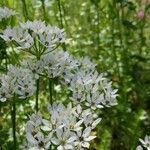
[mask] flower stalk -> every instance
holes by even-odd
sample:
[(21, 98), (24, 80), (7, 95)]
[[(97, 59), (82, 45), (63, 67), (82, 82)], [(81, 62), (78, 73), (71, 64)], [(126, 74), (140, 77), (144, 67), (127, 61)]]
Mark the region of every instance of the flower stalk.
[(45, 1), (43, 0), (41, 0), (43, 13), (44, 17), (44, 21), (45, 19), (47, 22), (47, 18), (45, 6)]
[(14, 150), (16, 150), (17, 143), (16, 134), (16, 96), (14, 95), (12, 102), (12, 120), (13, 134), (13, 146)]
[(26, 22), (29, 18), (27, 8), (26, 1), (24, 0), (22, 0), (23, 8), (23, 12)]
[(51, 106), (53, 102), (53, 84), (51, 79), (49, 79), (49, 94), (50, 94), (49, 99)]
[(39, 81), (41, 80), (37, 79), (36, 82), (36, 89), (37, 87), (36, 92), (36, 103), (35, 108), (37, 113), (38, 111), (39, 107), (38, 109), (39, 105), (38, 107), (39, 94)]
[[(59, 11), (60, 23), (60, 27), (63, 28), (64, 28), (63, 21), (63, 17), (61, 5), (61, 1), (59, 0), (57, 0), (58, 7)], [(66, 46), (64, 42), (62, 45), (62, 46), (65, 51), (66, 51)]]

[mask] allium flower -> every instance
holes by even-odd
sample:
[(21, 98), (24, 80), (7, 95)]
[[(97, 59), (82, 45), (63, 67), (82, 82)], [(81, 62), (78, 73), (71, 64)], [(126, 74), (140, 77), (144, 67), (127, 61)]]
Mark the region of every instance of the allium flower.
[(35, 87), (35, 81), (31, 72), (29, 71), (31, 70), (21, 68), (14, 66), (10, 65), (8, 69), (8, 71), (7, 75), (3, 75), (1, 78), (0, 96), (0, 101), (5, 101), (5, 100), (10, 98), (14, 95), (13, 94), (19, 95), (17, 96), (22, 99), (32, 96), (34, 93), (36, 88)]
[(21, 62), (22, 67), (27, 69), (31, 70), (31, 71), (36, 79), (38, 79), (40, 74), (42, 74), (43, 73), (44, 65), (43, 61), (40, 61), (39, 59), (39, 61), (32, 58), (28, 58), (30, 59), (26, 59)]
[(12, 96), (14, 92), (14, 88), (16, 80), (16, 79), (11, 77), (8, 75), (4, 75), (0, 77), (0, 101), (3, 102), (12, 97)]
[(66, 108), (63, 104), (56, 105), (58, 104), (55, 103), (51, 106), (49, 106), (49, 111), (51, 114), (51, 120), (49, 124), (50, 125), (51, 123), (52, 130), (56, 131), (57, 127), (59, 129), (65, 127), (70, 128), (68, 129), (73, 130), (75, 131), (80, 129), (81, 127), (79, 126), (83, 123), (83, 119), (78, 120), (76, 116), (74, 116), (74, 110), (77, 108), (73, 108), (71, 103), (70, 102)]
[(56, 45), (58, 43), (64, 43), (65, 41), (65, 35), (64, 30), (59, 29), (59, 28), (48, 26), (45, 28), (45, 32), (44, 33), (40, 33), (38, 34), (39, 36), (39, 42), (41, 42), (41, 44), (50, 49), (49, 50), (49, 51), (53, 50), (53, 49)]
[(36, 33), (43, 33), (45, 30), (46, 26), (44, 20), (43, 22), (40, 20), (34, 20), (33, 22), (28, 20), (26, 23), (20, 23), (20, 25), (23, 29), (27, 29), (32, 31)]
[(34, 81), (33, 76), (31, 72), (30, 71), (30, 70), (17, 67), (13, 66), (10, 66), (8, 71), (8, 75), (11, 76), (13, 77), (11, 78), (16, 78), (15, 86), (12, 88), (14, 88), (14, 92), (20, 97), (18, 98), (24, 99), (24, 98), (32, 96), (34, 93), (36, 88), (35, 87), (35, 79)]
[(70, 70), (72, 70), (77, 66), (77, 62), (73, 60), (73, 58), (66, 52), (64, 52), (60, 50), (57, 50), (49, 54), (45, 55), (42, 56), (41, 60), (44, 64), (44, 69), (48, 76), (48, 77), (53, 78), (60, 76), (62, 76), (62, 75), (67, 73), (68, 71), (70, 74)]
[(146, 135), (144, 139), (143, 141), (143, 139), (139, 139), (140, 143), (142, 144), (140, 145), (135, 149), (138, 150), (143, 150), (143, 147), (147, 149), (148, 150), (150, 150), (150, 136), (148, 136)]
[[(76, 108), (76, 106), (73, 107), (72, 103), (69, 103), (66, 108), (63, 104), (61, 104), (53, 103), (53, 105), (49, 105), (48, 110), (50, 114), (50, 119), (48, 120), (41, 117), (40, 114), (33, 114), (29, 121), (27, 122), (26, 127), (26, 131), (28, 144), (26, 145), (31, 145), (31, 147), (36, 145), (37, 147), (39, 141), (43, 143), (46, 139), (46, 142), (51, 143), (51, 145), (56, 145), (58, 150), (74, 149), (87, 148), (89, 147), (89, 142), (95, 138), (96, 138), (96, 136), (92, 136), (92, 131), (98, 124), (101, 120), (100, 118), (94, 118), (95, 114), (88, 109), (89, 110), (83, 110), (83, 109), (79, 104)], [(48, 135), (48, 136), (45, 140), (44, 135)], [(89, 114), (91, 118), (89, 120), (88, 118)], [(49, 138), (49, 142), (47, 141)]]
[(95, 110), (97, 108), (101, 108), (104, 106), (108, 107), (113, 106), (117, 104), (116, 99), (117, 93), (116, 95), (117, 90), (113, 90), (112, 87), (111, 82), (108, 82), (106, 78), (101, 74), (99, 75), (97, 71), (92, 72), (89, 70), (84, 69), (80, 68), (74, 75), (75, 76), (68, 76), (64, 78), (66, 81), (68, 85), (69, 82), (69, 88), (72, 92), (73, 94), (72, 98), (75, 103), (79, 103), (84, 102), (87, 107), (90, 107)]
[(12, 10), (7, 8), (8, 7), (0, 7), (0, 20), (4, 18), (9, 18), (11, 16), (15, 15), (15, 11)]
[(92, 136), (91, 133), (91, 129), (92, 128), (88, 127), (87, 128), (86, 127), (84, 131), (77, 131), (77, 139), (75, 143), (75, 144), (78, 149), (89, 148), (90, 144), (89, 143), (90, 141), (96, 138), (96, 136)]
[(108, 107), (113, 106), (117, 104), (116, 99), (117, 93), (116, 95), (117, 90), (112, 90), (112, 83), (105, 78), (103, 74), (99, 74), (96, 70), (96, 65), (91, 62), (89, 58), (80, 58), (76, 59), (67, 52), (58, 49), (59, 45), (64, 42), (66, 37), (63, 29), (46, 25), (46, 23), (39, 20), (34, 21), (28, 21), (25, 23), (20, 23), (20, 25), (13, 28), (7, 27), (0, 36), (2, 38), (6, 41), (15, 44), (19, 49), (24, 49), (34, 56), (22, 61), (20, 67), (9, 65), (7, 75), (1, 76), (0, 79), (0, 101), (6, 101), (6, 99), (10, 98), (15, 94), (21, 99), (29, 97), (34, 94), (36, 89), (35, 84), (35, 80), (44, 75), (51, 79), (58, 78), (62, 81), (59, 82), (70, 90), (71, 95), (69, 99), (73, 100), (66, 105), (59, 103), (54, 103), (48, 106), (49, 118), (44, 118), (38, 113), (32, 115), (27, 123), (25, 128), (27, 143), (24, 149), (47, 150), (52, 146), (57, 147), (57, 150), (79, 150), (88, 149), (92, 140), (97, 136), (93, 135), (93, 131), (100, 122), (101, 120), (97, 113), (97, 109), (105, 106)]
[(0, 36), (2, 38), (6, 41), (9, 42), (13, 41), (13, 43), (19, 47), (21, 49), (31, 49), (28, 51), (32, 54), (40, 56), (48, 53), (52, 51), (57, 48), (60, 44), (65, 42), (65, 34), (63, 29), (58, 29), (60, 28), (49, 26), (51, 25), (46, 25), (45, 22), (43, 22), (39, 20), (36, 20), (32, 22), (30, 21), (25, 22), (27, 23), (20, 23), (20, 26), (17, 26), (11, 29), (12, 28), (8, 27), (4, 30)]
[(40, 128), (40, 125), (42, 125), (42, 119), (39, 113), (35, 114), (34, 114), (30, 117), (30, 121), (27, 122), (26, 128), (26, 132), (28, 144), (27, 144), (29, 149), (30, 148), (41, 150), (48, 150), (50, 145), (51, 145), (50, 138), (51, 140), (52, 133), (51, 133), (46, 137), (45, 137)]
[(65, 42), (65, 34), (63, 29), (58, 29), (60, 28), (49, 26), (51, 25), (46, 25), (45, 22), (40, 21), (42, 20), (34, 20), (33, 22), (29, 21), (28, 21), (25, 23), (20, 23), (20, 24), (23, 29), (27, 29), (31, 31), (33, 37), (35, 37), (37, 34), (37, 37), (40, 43), (47, 48), (49, 48), (48, 51), (54, 50), (53, 49), (56, 45), (57, 44)]
[(2, 38), (7, 42), (11, 42), (11, 41), (15, 42), (15, 45), (16, 43), (18, 47), (22, 49), (27, 49), (33, 46), (34, 42), (33, 43), (33, 39), (28, 32), (28, 31), (25, 30), (17, 26), (17, 27), (12, 28), (12, 29), (9, 27), (8, 27), (4, 30), (3, 31), (1, 36), (0, 34), (1, 39)]
[(74, 149), (74, 142), (76, 139), (76, 137), (74, 133), (67, 129), (65, 130), (61, 129), (57, 129), (56, 132), (56, 136), (51, 139), (51, 140), (54, 145), (58, 145), (57, 150), (69, 150)]
[(140, 146), (139, 146), (135, 149), (138, 150), (142, 150), (144, 149)]

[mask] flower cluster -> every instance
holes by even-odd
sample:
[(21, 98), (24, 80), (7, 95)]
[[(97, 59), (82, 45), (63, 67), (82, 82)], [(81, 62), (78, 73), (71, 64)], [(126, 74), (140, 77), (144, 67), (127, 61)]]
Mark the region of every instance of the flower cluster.
[(91, 62), (88, 58), (81, 58), (75, 59), (72, 55), (57, 48), (63, 42), (65, 42), (65, 35), (64, 30), (54, 27), (52, 27), (39, 20), (32, 21), (34, 22), (29, 21), (22, 23), (18, 26), (13, 28), (7, 27), (0, 36), (2, 38), (7, 42), (13, 44), (18, 48), (30, 53), (33, 56), (28, 57), (21, 62), (19, 67), (10, 65), (7, 74), (1, 77), (0, 98), (0, 102), (10, 98), (15, 94), (21, 99), (32, 96), (36, 90), (35, 81), (44, 76), (51, 79), (59, 78), (61, 84), (67, 87), (70, 91), (71, 95), (66, 102), (70, 100), (66, 107), (64, 104), (55, 102), (48, 107), (50, 118), (43, 118), (39, 112), (32, 115), (26, 125), (26, 131), (27, 143), (23, 149), (47, 149), (51, 146), (60, 150), (72, 149), (77, 150), (83, 150), (89, 148), (89, 142), (97, 137), (96, 136), (93, 131), (101, 120), (97, 113), (100, 108), (113, 106), (117, 104), (116, 98), (117, 94), (116, 95), (117, 90), (112, 90), (112, 83), (107, 80), (104, 74), (99, 74), (96, 70), (96, 65)]
[(4, 18), (9, 18), (11, 16), (15, 15), (15, 11), (12, 10), (7, 8), (7, 7), (2, 8), (1, 6), (0, 8), (0, 20)]
[(64, 75), (64, 79), (66, 82), (69, 88), (72, 92), (72, 100), (76, 103), (82, 103), (86, 105), (88, 107), (93, 109), (94, 110), (97, 108), (101, 108), (104, 106), (108, 107), (113, 106), (117, 104), (116, 98), (117, 94), (116, 95), (117, 90), (113, 90), (112, 87), (112, 83), (107, 81), (107, 80), (103, 74), (99, 74), (96, 70), (95, 66), (91, 63), (89, 63), (89, 67), (85, 66), (88, 64), (86, 62), (78, 61), (79, 65), (79, 66), (75, 72), (74, 74), (68, 74), (68, 73)]
[(139, 140), (141, 144), (142, 145), (140, 145), (135, 149), (138, 150), (143, 150), (144, 148), (148, 150), (150, 150), (150, 136), (147, 136), (146, 134), (144, 141), (143, 139), (139, 139)]
[(89, 148), (89, 142), (94, 139), (96, 138), (96, 136), (92, 134), (92, 131), (97, 125), (101, 120), (101, 118), (96, 117), (98, 116), (93, 116), (93, 114), (90, 109), (87, 109), (83, 110), (82, 108), (79, 104), (73, 108), (72, 103), (69, 103), (66, 108), (63, 104), (52, 103), (54, 104), (48, 107), (48, 112), (49, 110), (50, 117), (47, 121), (47, 119), (42, 119), (41, 115), (38, 113), (32, 115), (27, 123), (26, 128), (27, 138), (28, 142), (26, 146), (28, 149), (32, 147), (32, 148), (39, 149), (48, 149), (51, 145), (56, 146), (58, 150), (73, 149), (79, 149), (81, 150), (85, 148)]
[(54, 27), (47, 25), (43, 22), (38, 20), (36, 20), (32, 22), (30, 21), (25, 22), (27, 23), (20, 23), (20, 26), (17, 26), (13, 28), (8, 27), (4, 30), (3, 31), (1, 37), (2, 38), (7, 42), (13, 42), (19, 48), (23, 50), (25, 50), (26, 48), (27, 52), (29, 48), (32, 48), (29, 52), (34, 55), (37, 55), (37, 52), (39, 57), (42, 55), (54, 50), (56, 47), (65, 41), (65, 35), (64, 30)]
[(0, 101), (4, 102), (5, 101), (10, 98), (15, 94), (18, 95), (19, 98), (22, 99), (32, 96), (34, 93), (36, 88), (35, 85), (35, 81), (29, 69), (26, 69), (19, 67), (11, 65), (10, 65), (8, 69), (7, 75), (2, 75), (0, 78)]

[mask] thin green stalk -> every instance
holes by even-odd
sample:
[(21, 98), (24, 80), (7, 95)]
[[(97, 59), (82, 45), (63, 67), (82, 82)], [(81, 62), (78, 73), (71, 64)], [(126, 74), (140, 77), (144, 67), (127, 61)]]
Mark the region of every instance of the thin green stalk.
[(119, 26), (120, 38), (119, 36), (120, 40), (120, 43), (122, 51), (121, 53), (122, 63), (123, 67), (122, 65), (123, 71), (120, 78), (120, 86), (122, 87), (121, 90), (121, 94), (123, 98), (125, 103), (126, 103), (127, 99), (127, 94), (125, 90), (126, 85), (124, 76), (123, 77), (123, 73), (125, 75), (128, 75), (129, 71), (128, 55), (128, 51), (126, 46), (125, 48), (125, 44), (127, 41), (124, 28), (122, 22), (123, 24), (124, 18), (124, 8), (122, 3), (121, 1), (120, 8), (120, 15), (118, 11), (118, 14)]
[(8, 56), (6, 51), (5, 57), (6, 55), (5, 62), (6, 60), (5, 64), (6, 70), (6, 74), (8, 71)]
[(51, 106), (53, 102), (53, 84), (50, 78), (49, 80), (49, 94), (50, 94), (49, 99)]
[(145, 19), (144, 17), (142, 21), (141, 19), (140, 26), (140, 31), (139, 35), (140, 39), (140, 43), (139, 54), (141, 55), (142, 54), (142, 50), (143, 46), (145, 46), (144, 32), (145, 22), (146, 24)]
[(37, 113), (39, 109), (38, 103), (39, 97), (39, 79), (37, 79), (36, 82), (36, 89), (37, 87), (36, 92), (36, 104), (35, 107)]
[[(60, 21), (60, 27), (63, 28), (64, 28), (63, 22), (63, 18), (61, 6), (61, 1), (59, 0), (57, 0), (58, 7), (59, 11)], [(62, 45), (62, 46), (65, 51), (66, 51), (66, 46), (64, 42)]]
[(16, 150), (17, 143), (16, 134), (16, 99), (15, 94), (12, 101), (12, 120), (13, 134), (13, 149)]
[(121, 40), (120, 38), (121, 42), (121, 45), (123, 52), (122, 54), (124, 67), (124, 73), (127, 74), (128, 74), (129, 70), (128, 55), (127, 40), (128, 40), (126, 34), (125, 33), (130, 31), (125, 31), (125, 28), (123, 28), (123, 24), (122, 24), (124, 20), (124, 15), (125, 17), (124, 12), (124, 10), (122, 2), (121, 1), (121, 6), (120, 10), (121, 14), (120, 15), (120, 28)]
[(47, 18), (45, 6), (45, 1), (43, 0), (41, 0), (43, 13), (44, 17), (44, 21), (45, 19), (47, 22)]
[(99, 2), (96, 7), (97, 15), (97, 23), (98, 21), (97, 26), (97, 43), (98, 51), (100, 48), (100, 36), (99, 38), (100, 30), (100, 11), (99, 7), (100, 9)]
[[(112, 42), (112, 48), (114, 56), (114, 62), (115, 62), (117, 67), (114, 69), (116, 70), (115, 73), (117, 73), (120, 80), (120, 70), (117, 58), (117, 52), (115, 46), (115, 36), (114, 38), (115, 33), (114, 35), (115, 23), (114, 25), (115, 21), (113, 17), (111, 20), (112, 20), (111, 23), (111, 28)], [(112, 4), (113, 10), (115, 8), (115, 4), (113, 1), (113, 6)]]
[(61, 1), (59, 0), (57, 0), (58, 4), (59, 13), (60, 19), (60, 27), (63, 28), (64, 27), (63, 24), (63, 18), (61, 6)]
[(24, 0), (22, 0), (23, 8), (23, 12), (26, 22), (29, 18), (27, 8), (26, 1)]

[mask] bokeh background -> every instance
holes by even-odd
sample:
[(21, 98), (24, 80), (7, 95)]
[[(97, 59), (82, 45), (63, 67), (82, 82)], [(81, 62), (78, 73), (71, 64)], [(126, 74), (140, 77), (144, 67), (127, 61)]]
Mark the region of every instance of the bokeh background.
[[(12, 17), (11, 19), (0, 21), (0, 32), (8, 25), (12, 26), (16, 25), (20, 22), (24, 22), (28, 20), (33, 20), (38, 19), (44, 20), (49, 24), (65, 29), (68, 39), (66, 44), (62, 48), (67, 51), (78, 57), (84, 57), (88, 56), (93, 62), (97, 64), (97, 68), (98, 72), (106, 72), (109, 79), (113, 81), (113, 86), (119, 89), (118, 94), (118, 105), (111, 108), (103, 109), (100, 113), (103, 119), (97, 130), (97, 138), (91, 145), (91, 150), (135, 150), (138, 144), (139, 144), (138, 139), (150, 134), (150, 55), (150, 0), (0, 0), (0, 6), (6, 6), (16, 11), (17, 13), (16, 17)], [(1, 149), (11, 150), (12, 140), (10, 135), (11, 131), (10, 109), (7, 103), (0, 103), (0, 145)], [(32, 100), (29, 104), (26, 100), (23, 104), (18, 102), (17, 113), (17, 128), (20, 145), (23, 141), (24, 137), (23, 126), (27, 119), (28, 114), (33, 113), (31, 107), (33, 107)], [(2, 62), (5, 57), (5, 51), (7, 47), (3, 40), (0, 38), (0, 71), (3, 70)], [(17, 53), (13, 51), (9, 54), (11, 63), (15, 63), (22, 55), (22, 53)], [(65, 99), (65, 92), (61, 92), (57, 86), (55, 90), (60, 92), (56, 93)], [(46, 101), (42, 100), (42, 106), (46, 105)], [(46, 84), (43, 80), (43, 85)]]

